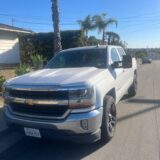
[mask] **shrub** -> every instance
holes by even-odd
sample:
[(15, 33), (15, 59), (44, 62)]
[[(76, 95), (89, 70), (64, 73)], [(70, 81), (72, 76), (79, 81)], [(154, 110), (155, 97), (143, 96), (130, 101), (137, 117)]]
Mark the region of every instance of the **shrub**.
[(0, 93), (2, 90), (2, 86), (3, 84), (6, 80), (3, 76), (0, 76)]
[(38, 69), (42, 68), (45, 61), (46, 61), (45, 57), (44, 59), (42, 55), (34, 54), (36, 55), (31, 55), (31, 58), (32, 64), (34, 68), (34, 69)]
[[(47, 61), (51, 59), (54, 55), (54, 33), (50, 32), (52, 33), (37, 33), (33, 34), (19, 35), (20, 47), (20, 52), (21, 62), (26, 64), (30, 64), (31, 62), (31, 55), (33, 55), (36, 53), (37, 53), (47, 58)], [(73, 30), (71, 31), (63, 31), (61, 32), (62, 42), (63, 49), (72, 48), (76, 47), (83, 46), (83, 37), (82, 32), (78, 30), (78, 31)]]
[(28, 73), (30, 70), (29, 66), (25, 64), (20, 64), (20, 66), (15, 69), (15, 74), (18, 76)]

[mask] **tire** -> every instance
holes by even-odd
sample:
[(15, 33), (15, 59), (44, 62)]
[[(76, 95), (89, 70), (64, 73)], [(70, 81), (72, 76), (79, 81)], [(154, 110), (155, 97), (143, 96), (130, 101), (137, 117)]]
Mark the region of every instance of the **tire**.
[(129, 97), (132, 97), (136, 95), (137, 91), (137, 74), (135, 72), (134, 77), (134, 79), (132, 84), (128, 90), (128, 93)]
[(111, 96), (107, 96), (104, 98), (103, 111), (102, 125), (101, 128), (101, 138), (100, 142), (104, 144), (110, 141), (113, 137), (115, 132), (117, 119), (116, 116), (116, 108), (115, 101)]

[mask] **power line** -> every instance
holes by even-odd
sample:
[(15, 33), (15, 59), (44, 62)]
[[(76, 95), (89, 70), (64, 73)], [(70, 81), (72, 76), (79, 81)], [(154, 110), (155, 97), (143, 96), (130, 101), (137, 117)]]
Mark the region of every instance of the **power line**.
[[(51, 26), (54, 24), (50, 23), (45, 23), (39, 22), (25, 21), (15, 19), (15, 22), (18, 23), (25, 23), (29, 24), (42, 25), (46, 25)], [(75, 23), (63, 23), (59, 24), (64, 26), (65, 25), (78, 25), (78, 22), (77, 24)]]
[(10, 17), (21, 17), (34, 18), (45, 18), (49, 16), (42, 16), (44, 15), (40, 16), (32, 15), (28, 15), (14, 14), (10, 14), (0, 13), (1, 16)]
[[(140, 17), (140, 16), (141, 15), (136, 15), (134, 16), (122, 18), (119, 18), (119, 22), (124, 24), (125, 23), (132, 23), (134, 24), (136, 22), (141, 22), (139, 23), (147, 22), (152, 21), (150, 22), (156, 21), (160, 21), (160, 17), (159, 19), (160, 16), (156, 17), (158, 16), (146, 17), (142, 17), (144, 18)], [(19, 23), (24, 23), (39, 25), (50, 25), (51, 27), (52, 23), (44, 22), (34, 21), (36, 20), (32, 21), (20, 20), (16, 19), (16, 22)], [(77, 22), (73, 21), (75, 22), (65, 22), (61, 23), (61, 26), (66, 25), (70, 26), (77, 25), (78, 25)], [(12, 19), (14, 18), (15, 20), (14, 15), (6, 14), (4, 14), (0, 13), (0, 17), (1, 15), (11, 17)], [(142, 16), (146, 15), (149, 16), (154, 14), (149, 14), (149, 13), (147, 14), (142, 14), (141, 16), (144, 15)], [(23, 15), (18, 15), (21, 16)], [(32, 18), (34, 17), (33, 15)], [(158, 13), (160, 13), (159, 11)], [(27, 16), (26, 14), (25, 16)]]
[[(142, 30), (142, 28), (140, 29), (127, 32), (123, 32), (119, 33), (124, 35), (122, 36), (126, 35), (139, 32), (144, 31), (144, 27)], [(151, 30), (151, 28), (146, 28), (145, 27), (145, 32), (147, 30)], [(152, 28), (153, 29), (156, 30), (154, 29), (159, 29), (160, 26), (156, 27), (158, 28)], [(159, 24), (160, 24), (160, 23), (159, 22)], [(157, 25), (158, 25), (158, 24), (157, 23)]]
[(151, 23), (147, 21), (148, 22), (142, 22), (144, 21), (136, 23), (135, 22), (132, 24), (127, 24), (129, 23), (125, 24), (121, 24), (120, 27), (130, 27), (141, 26), (146, 25), (144, 26), (149, 25), (155, 25), (153, 24), (157, 23), (155, 24), (160, 23), (160, 19), (159, 21), (154, 21)]
[[(27, 24), (42, 25), (46, 25), (51, 26), (54, 24), (50, 23), (37, 21), (27, 21), (18, 19), (14, 19), (14, 22)], [(139, 20), (127, 22), (128, 25), (127, 26), (130, 26), (144, 24), (149, 22), (153, 22), (151, 23), (156, 22), (158, 21), (159, 23), (160, 19), (160, 18), (158, 19), (156, 19), (152, 20), (154, 19), (143, 20), (139, 21)], [(74, 22), (70, 23), (61, 23), (60, 25), (64, 26), (67, 25), (78, 25), (78, 23), (77, 22)], [(125, 25), (121, 24), (121, 26), (126, 26), (126, 24)], [(121, 22), (119, 23), (123, 23), (125, 22)]]
[[(40, 19), (44, 18), (49, 17), (51, 18), (51, 16), (47, 16), (41, 15), (42, 16), (36, 15), (28, 15), (14, 14), (10, 14), (0, 13), (0, 16), (13, 17), (22, 17), (34, 19), (35, 18), (42, 18)], [(125, 17), (118, 17), (116, 18), (122, 21), (123, 20), (128, 20), (132, 19), (139, 18), (146, 16), (154, 16), (156, 14), (160, 14), (160, 11), (156, 11), (158, 12), (154, 12), (142, 14), (136, 15)], [(63, 19), (81, 19), (77, 17), (78, 18), (74, 17), (76, 18), (71, 17), (67, 18), (63, 17), (60, 18)]]
[[(120, 26), (124, 28), (139, 26), (148, 25), (146, 24), (152, 22), (152, 26), (155, 22), (160, 22), (160, 16), (157, 16), (157, 14), (160, 14), (160, 12), (156, 12), (152, 13), (147, 13), (139, 15), (132, 16), (128, 17), (119, 17), (118, 19), (121, 25)], [(14, 18), (14, 23), (29, 24), (41, 26), (52, 26), (53, 24), (48, 21), (43, 21), (31, 20), (33, 21), (22, 20), (14, 17), (14, 16), (19, 17), (27, 17), (24, 19), (30, 18), (28, 19), (40, 18), (40, 16), (21, 15), (16, 15), (6, 14), (0, 13), (0, 16), (4, 16), (11, 17), (13, 21)], [(64, 24), (64, 22), (59, 25), (64, 26), (78, 26), (78, 23), (76, 21), (72, 22), (67, 22), (67, 20)], [(34, 28), (33, 25), (32, 28)]]
[(122, 20), (134, 18), (145, 17), (143, 16), (149, 15), (160, 14), (160, 11), (155, 11), (157, 12), (153, 12), (141, 14), (132, 16), (124, 17), (117, 17), (117, 18)]

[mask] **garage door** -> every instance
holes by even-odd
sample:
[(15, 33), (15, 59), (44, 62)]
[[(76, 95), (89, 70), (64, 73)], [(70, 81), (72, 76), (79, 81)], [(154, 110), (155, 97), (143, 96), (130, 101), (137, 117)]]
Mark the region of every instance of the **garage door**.
[(19, 51), (19, 41), (17, 37), (16, 33), (1, 31), (0, 32), (0, 64), (13, 64), (18, 63), (20, 62)]

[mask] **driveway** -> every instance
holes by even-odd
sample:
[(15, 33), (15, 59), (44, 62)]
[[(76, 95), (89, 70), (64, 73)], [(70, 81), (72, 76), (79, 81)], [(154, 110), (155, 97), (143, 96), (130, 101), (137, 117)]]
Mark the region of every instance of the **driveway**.
[(3, 107), (3, 101), (1, 95), (0, 97), (0, 132), (6, 129), (7, 129), (7, 128), (3, 115), (2, 111)]

